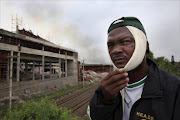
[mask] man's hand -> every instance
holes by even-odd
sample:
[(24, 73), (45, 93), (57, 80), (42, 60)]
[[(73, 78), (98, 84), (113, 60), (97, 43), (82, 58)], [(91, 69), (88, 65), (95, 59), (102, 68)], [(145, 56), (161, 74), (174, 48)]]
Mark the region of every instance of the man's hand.
[(129, 81), (128, 74), (127, 72), (123, 72), (123, 70), (121, 69), (117, 69), (117, 70), (110, 73), (102, 80), (101, 85), (101, 89), (103, 97), (106, 101), (110, 101), (114, 100), (117, 96), (120, 90), (121, 90), (125, 87), (126, 87)]

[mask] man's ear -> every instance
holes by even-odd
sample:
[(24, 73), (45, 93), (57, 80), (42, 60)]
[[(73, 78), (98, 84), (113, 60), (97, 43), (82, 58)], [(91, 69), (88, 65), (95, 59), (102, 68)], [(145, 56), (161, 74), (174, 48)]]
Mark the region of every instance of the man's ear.
[(146, 52), (147, 53), (151, 52), (150, 51), (149, 46), (149, 42), (147, 40)]

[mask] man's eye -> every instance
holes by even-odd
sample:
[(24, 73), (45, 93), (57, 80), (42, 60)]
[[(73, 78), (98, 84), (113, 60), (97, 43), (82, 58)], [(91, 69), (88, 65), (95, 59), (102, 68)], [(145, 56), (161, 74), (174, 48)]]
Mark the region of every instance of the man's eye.
[(108, 44), (108, 48), (112, 47), (112, 44)]
[(111, 45), (108, 45), (108, 48), (111, 48)]
[(133, 42), (130, 40), (124, 40), (123, 43), (123, 44), (127, 45), (125, 44), (129, 44)]
[(126, 44), (130, 41), (127, 40), (124, 40), (123, 43)]

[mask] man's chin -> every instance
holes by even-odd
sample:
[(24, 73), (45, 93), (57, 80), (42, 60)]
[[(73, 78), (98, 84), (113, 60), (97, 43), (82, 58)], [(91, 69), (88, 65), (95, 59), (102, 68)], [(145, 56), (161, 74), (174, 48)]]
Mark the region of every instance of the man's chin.
[(124, 65), (120, 64), (122, 65), (118, 64), (114, 66), (116, 66), (116, 67), (120, 69), (120, 68), (124, 68), (126, 66)]

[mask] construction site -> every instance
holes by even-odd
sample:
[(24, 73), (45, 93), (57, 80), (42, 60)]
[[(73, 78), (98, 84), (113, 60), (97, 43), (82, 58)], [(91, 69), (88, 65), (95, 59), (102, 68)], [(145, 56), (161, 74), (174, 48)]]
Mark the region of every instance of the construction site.
[[(87, 116), (87, 107), (91, 98), (103, 77), (105, 77), (109, 72), (113, 71), (113, 66), (108, 64), (86, 64), (78, 60), (78, 52), (69, 48), (64, 47), (51, 42), (39, 36), (34, 34), (31, 30), (27, 30), (23, 28), (20, 30), (17, 23), (15, 32), (10, 31), (0, 28), (0, 108), (0, 115), (2, 118), (1, 114), (6, 112), (7, 108), (11, 108), (17, 104), (20, 104), (34, 97), (42, 96), (46, 95), (55, 94), (63, 88), (70, 88), (74, 86), (83, 86), (80, 90), (76, 90), (62, 96), (57, 96), (57, 98), (51, 100), (56, 103), (57, 107), (65, 107), (69, 110), (72, 110), (73, 115), (83, 118)], [(89, 87), (85, 88), (83, 84), (90, 85)]]
[[(67, 86), (69, 84), (78, 84), (78, 53), (70, 49), (57, 45), (46, 40), (40, 37), (35, 35), (30, 31), (26, 31), (25, 29), (19, 30), (17, 25), (15, 33), (0, 29), (0, 98), (9, 96), (9, 87), (12, 87), (12, 94), (13, 96), (26, 93), (27, 94), (38, 93), (42, 93), (51, 88)], [(13, 82), (12, 86), (8, 83), (12, 81)]]
[[(78, 53), (68, 48), (63, 47), (55, 44), (34, 34), (30, 31), (23, 29), (20, 30), (17, 25), (16, 32), (11, 32), (0, 28), (0, 99), (11, 96), (27, 96), (46, 93), (51, 90), (58, 88), (62, 88), (73, 85), (77, 84), (83, 81), (91, 81), (98, 78), (102, 77), (100, 73), (107, 73), (113, 70), (113, 65), (91, 64), (85, 64), (83, 68), (82, 63), (78, 61)], [(82, 73), (83, 69), (87, 72)]]

